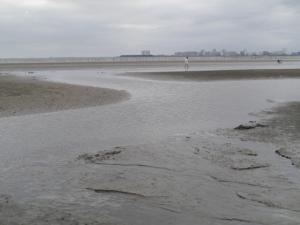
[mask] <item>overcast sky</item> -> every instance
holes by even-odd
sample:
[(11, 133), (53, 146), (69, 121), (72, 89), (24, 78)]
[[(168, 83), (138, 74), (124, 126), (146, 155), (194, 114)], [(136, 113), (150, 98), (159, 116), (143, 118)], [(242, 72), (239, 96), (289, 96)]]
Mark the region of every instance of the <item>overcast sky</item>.
[(285, 48), (290, 51), (300, 51), (299, 41), (300, 33), (300, 0), (0, 0), (0, 57), (39, 57), (62, 56), (116, 56), (122, 54), (131, 54), (138, 53), (144, 49), (149, 49), (155, 54), (168, 54), (177, 51), (209, 49), (215, 48), (219, 49), (238, 50), (245, 49), (249, 51), (268, 50), (279, 50)]

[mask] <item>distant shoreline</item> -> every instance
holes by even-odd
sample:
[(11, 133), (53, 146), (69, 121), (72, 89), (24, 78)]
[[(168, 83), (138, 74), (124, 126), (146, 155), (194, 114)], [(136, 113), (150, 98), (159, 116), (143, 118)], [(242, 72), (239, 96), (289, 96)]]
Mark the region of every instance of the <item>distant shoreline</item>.
[[(29, 69), (43, 69), (86, 68), (120, 67), (151, 66), (173, 66), (182, 65), (185, 57), (173, 57), (156, 56), (152, 57), (82, 57), (48, 58), (0, 58), (0, 70)], [(242, 63), (254, 64), (267, 63), (272, 63), (277, 64), (277, 60), (280, 59), (284, 63), (290, 63), (300, 62), (300, 56), (247, 56), (243, 57), (190, 57), (189, 60), (192, 65), (214, 64), (215, 63), (219, 64)]]
[(185, 72), (181, 71), (163, 72), (133, 72), (121, 74), (124, 76), (138, 77), (147, 79), (162, 80), (180, 80), (204, 81), (227, 80), (240, 80), (245, 79), (249, 80), (254, 79), (272, 79), (295, 78), (300, 78), (300, 69), (251, 69), (247, 70), (226, 70), (204, 71), (193, 71)]

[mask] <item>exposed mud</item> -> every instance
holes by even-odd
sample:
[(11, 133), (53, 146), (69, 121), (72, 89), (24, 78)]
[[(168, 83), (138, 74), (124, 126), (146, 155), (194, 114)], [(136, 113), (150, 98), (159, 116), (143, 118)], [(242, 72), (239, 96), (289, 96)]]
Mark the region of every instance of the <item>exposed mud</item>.
[(147, 196), (137, 193), (129, 192), (120, 190), (106, 189), (99, 189), (87, 188), (87, 190), (93, 191), (97, 193), (101, 193), (116, 194), (120, 194), (127, 195), (135, 197), (139, 197), (146, 198)]
[(164, 72), (137, 72), (125, 73), (124, 75), (128, 76), (159, 80), (171, 80), (169, 79), (183, 81), (187, 80), (198, 81), (204, 81), (227, 80), (235, 80), (248, 79), (246, 80), (255, 79), (269, 79), (296, 78), (300, 77), (300, 69), (280, 69), (282, 70), (274, 69), (267, 69), (269, 70), (263, 69), (255, 70), (225, 70), (215, 71), (217, 70), (211, 71), (194, 71), (184, 72), (180, 71)]
[(231, 137), (234, 135), (239, 136), (241, 140), (248, 141), (256, 141), (268, 143), (272, 143), (278, 147), (274, 151), (276, 154), (284, 158), (291, 160), (292, 165), (300, 169), (300, 142), (299, 144), (300, 136), (300, 104), (297, 102), (291, 102), (282, 104), (276, 107), (271, 110), (264, 111), (259, 114), (261, 118), (265, 118), (262, 123), (264, 125), (262, 129), (258, 129), (252, 130), (247, 128), (245, 132), (232, 132), (230, 135), (230, 132), (226, 135)]
[(245, 130), (254, 129), (260, 127), (266, 127), (269, 125), (262, 124), (255, 121), (249, 121), (248, 123), (239, 125), (239, 126), (233, 129), (240, 130)]
[(265, 163), (265, 164), (253, 162), (241, 162), (238, 164), (236, 164), (230, 167), (234, 170), (238, 170), (241, 171), (248, 170), (252, 170), (256, 169), (265, 168), (269, 167), (270, 165)]
[[(185, 224), (189, 225), (201, 223), (205, 224), (228, 225), (253, 224), (285, 224), (298, 225), (300, 220), (300, 176), (298, 170), (276, 154), (274, 149), (279, 149), (277, 145), (282, 143), (272, 131), (277, 131), (285, 128), (275, 127), (271, 121), (279, 119), (274, 117), (263, 122), (271, 126), (250, 130), (219, 130), (215, 132), (202, 132), (168, 138), (163, 141), (141, 145), (136, 145), (107, 148), (107, 150), (84, 153), (70, 161), (64, 175), (71, 178), (64, 186), (63, 190), (58, 189), (55, 193), (56, 198), (38, 198), (25, 203), (14, 200), (12, 196), (4, 195), (0, 198), (0, 224), (12, 225), (19, 224), (66, 225), (77, 224), (81, 225), (112, 224), (149, 224)], [(293, 138), (288, 143), (296, 147), (297, 140)], [(281, 150), (279, 154), (286, 155), (292, 159), (291, 155)], [(262, 134), (268, 134), (267, 144), (264, 138)]]
[[(111, 159), (106, 162), (94, 160), (87, 162), (96, 165), (88, 174), (81, 178), (81, 186), (100, 195), (108, 195), (115, 199), (124, 199), (121, 201), (137, 201), (142, 205), (147, 205), (163, 211), (160, 213), (172, 212), (176, 215), (180, 214), (185, 224), (192, 224), (199, 220), (199, 214), (207, 223), (218, 224), (290, 224), (295, 225), (299, 223), (300, 199), (298, 194), (300, 190), (300, 178), (299, 173), (293, 173), (296, 169), (278, 158), (277, 154), (293, 160), (293, 155), (282, 150), (274, 151), (283, 142), (278, 140), (277, 132), (286, 129), (277, 125), (285, 122), (279, 123), (276, 109), (273, 109), (274, 117), (263, 120), (263, 124), (269, 125), (251, 130), (220, 130), (215, 133), (195, 133), (166, 140), (162, 142), (135, 146), (125, 146), (121, 154), (110, 163)], [(296, 146), (298, 141), (292, 137), (286, 145)], [(281, 137), (284, 141), (292, 135), (283, 133)], [(286, 176), (291, 173), (296, 176)], [(290, 107), (289, 104), (281, 107)], [(276, 121), (276, 127), (272, 121)], [(178, 224), (175, 220), (172, 224)], [(285, 116), (292, 116), (290, 113)]]
[(102, 88), (89, 87), (42, 81), (34, 77), (17, 77), (10, 74), (0, 74), (0, 117), (17, 116), (27, 114), (42, 113), (87, 107), (92, 107), (124, 101), (129, 99), (130, 95), (127, 91)]
[(283, 148), (281, 148), (277, 150), (276, 149), (275, 153), (282, 157), (289, 159), (292, 159), (293, 157), (293, 155), (289, 152), (285, 150), (287, 149)]
[(79, 160), (83, 160), (90, 163), (98, 163), (107, 160), (114, 160), (116, 156), (120, 154), (126, 148), (120, 147), (116, 147), (112, 150), (107, 150), (97, 152), (99, 153), (92, 154), (84, 153), (86, 154), (79, 155), (77, 159)]
[[(233, 125), (230, 129), (222, 129), (215, 131), (196, 131), (192, 133), (187, 132), (180, 135), (170, 134), (168, 138), (142, 144), (130, 144), (119, 147), (104, 147), (101, 152), (98, 144), (92, 144), (92, 138), (86, 137), (91, 142), (87, 145), (75, 141), (62, 146), (67, 149), (61, 149), (57, 142), (51, 143), (51, 149), (37, 148), (28, 164), (17, 167), (4, 166), (0, 178), (1, 183), (0, 198), (0, 225), (96, 225), (100, 224), (131, 225), (143, 224), (147, 225), (166, 224), (183, 225), (205, 224), (224, 225), (261, 224), (268, 225), (279, 224), (298, 225), (300, 220), (300, 175), (298, 167), (300, 127), (299, 118), (300, 104), (296, 102), (282, 105), (259, 115), (257, 123), (267, 125), (244, 130), (236, 130)], [(53, 148), (58, 148), (55, 153), (64, 155), (65, 159), (55, 158), (51, 160)], [(17, 154), (10, 156), (23, 162), (27, 156), (21, 157)], [(45, 136), (49, 137), (47, 129)], [(80, 151), (74, 151), (75, 146)], [(9, 151), (5, 156), (10, 155)]]

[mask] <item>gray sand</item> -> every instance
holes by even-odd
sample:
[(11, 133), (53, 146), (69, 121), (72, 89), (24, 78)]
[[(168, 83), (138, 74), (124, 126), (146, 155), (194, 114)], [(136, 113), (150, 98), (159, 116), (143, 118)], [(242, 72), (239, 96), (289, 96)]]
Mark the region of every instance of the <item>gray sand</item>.
[(10, 75), (0, 75), (0, 117), (4, 117), (8, 116), (47, 112), (57, 111), (71, 109), (96, 106), (106, 104), (115, 103), (129, 98), (129, 92), (102, 88), (87, 87), (49, 82), (38, 80), (33, 77), (18, 77)]

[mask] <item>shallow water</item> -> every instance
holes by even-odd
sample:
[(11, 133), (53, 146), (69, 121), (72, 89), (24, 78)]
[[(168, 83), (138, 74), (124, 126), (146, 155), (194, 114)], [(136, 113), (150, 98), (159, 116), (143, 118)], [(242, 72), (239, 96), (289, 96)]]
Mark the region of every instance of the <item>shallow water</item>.
[[(77, 84), (103, 87), (130, 91), (132, 96), (130, 100), (116, 104), (97, 107), (49, 113), (5, 118), (0, 118), (0, 140), (1, 146), (0, 159), (0, 193), (12, 194), (21, 201), (29, 201), (33, 199), (58, 199), (58, 193), (64, 193), (68, 179), (75, 179), (68, 176), (74, 168), (67, 163), (73, 161), (79, 154), (87, 152), (96, 152), (107, 147), (153, 143), (173, 136), (187, 135), (191, 133), (214, 130), (218, 128), (228, 128), (233, 127), (243, 122), (256, 118), (250, 115), (251, 112), (257, 112), (274, 106), (279, 102), (300, 100), (300, 79), (227, 81), (199, 82), (157, 81), (121, 76), (114, 76), (115, 71), (88, 70), (37, 71), (35, 75), (47, 80)], [(67, 196), (69, 202), (76, 201), (76, 196)]]
[[(54, 81), (84, 85), (110, 88), (129, 91), (133, 97), (130, 100), (119, 105), (100, 107), (96, 110), (103, 112), (96, 117), (107, 121), (105, 124), (111, 128), (105, 127), (106, 132), (117, 127), (119, 128), (112, 133), (121, 135), (132, 131), (131, 135), (137, 138), (140, 134), (150, 135), (152, 134), (158, 138), (172, 135), (175, 133), (185, 133), (200, 130), (208, 130), (233, 126), (250, 118), (249, 113), (254, 112), (258, 112), (264, 109), (274, 106), (274, 103), (292, 101), (300, 99), (300, 93), (298, 89), (300, 83), (300, 79), (262, 80), (199, 82), (187, 81), (183, 82), (179, 81), (159, 81), (134, 78), (123, 76), (114, 76), (111, 71), (102, 73), (96, 70), (84, 70), (81, 71), (42, 72), (41, 75), (45, 78)], [(154, 136), (148, 139), (153, 140)], [(104, 115), (108, 112), (109, 116)]]
[[(24, 164), (23, 155), (31, 161), (31, 154), (37, 155), (46, 154), (47, 160), (56, 159), (62, 160), (68, 158), (70, 154), (75, 155), (81, 152), (111, 146), (154, 142), (171, 136), (221, 128), (233, 127), (243, 122), (256, 118), (248, 114), (252, 112), (259, 112), (274, 106), (274, 102), (282, 102), (300, 100), (300, 93), (299, 89), (300, 79), (233, 81), (195, 82), (159, 81), (114, 76), (110, 73), (101, 73), (96, 70), (83, 70), (75, 71), (43, 71), (38, 74), (43, 78), (54, 81), (85, 85), (97, 86), (117, 89), (128, 90), (132, 96), (130, 100), (119, 104), (50, 113), (4, 118), (0, 119), (1, 146), (2, 159), (9, 157), (8, 161), (21, 159)], [(15, 167), (21, 162), (17, 162), (10, 165)]]
[(130, 100), (119, 104), (42, 114), (5, 118), (0, 118), (0, 125), (2, 149), (12, 149), (25, 151), (24, 148), (29, 150), (50, 148), (69, 149), (72, 145), (89, 146), (109, 146), (151, 142), (178, 134), (232, 127), (238, 124), (255, 118), (248, 114), (273, 107), (278, 102), (300, 100), (300, 93), (299, 89), (300, 79), (262, 80), (200, 82), (156, 81), (113, 75), (112, 71), (104, 72), (97, 70), (71, 70), (69, 71), (46, 71), (36, 72), (35, 75), (48, 80), (75, 84), (96, 86), (129, 91), (132, 96)]

